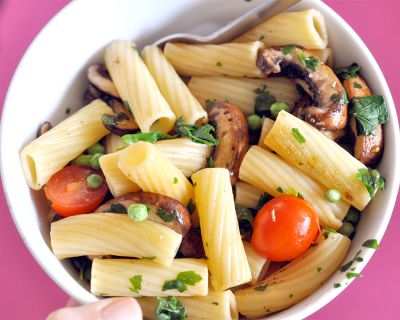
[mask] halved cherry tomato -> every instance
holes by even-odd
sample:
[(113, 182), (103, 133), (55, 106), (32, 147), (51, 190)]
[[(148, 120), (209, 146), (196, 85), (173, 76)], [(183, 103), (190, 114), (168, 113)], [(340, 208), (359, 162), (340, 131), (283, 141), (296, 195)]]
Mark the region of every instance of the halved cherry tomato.
[[(92, 212), (94, 210), (98, 207), (104, 198), (108, 191), (108, 187), (101, 172), (88, 167), (72, 165), (63, 168), (63, 169), (55, 174), (44, 187), (45, 194), (50, 203), (52, 209), (60, 215), (64, 217), (79, 214)], [(97, 174), (103, 177), (103, 183), (98, 189), (92, 189), (87, 186), (87, 177), (92, 174)]]
[(308, 202), (294, 196), (281, 196), (273, 199), (266, 203), (258, 212), (255, 218), (254, 225), (254, 230), (251, 243), (255, 250), (261, 255), (271, 261), (289, 261), (298, 257), (306, 251), (319, 235), (320, 229), (317, 215), (315, 211)]

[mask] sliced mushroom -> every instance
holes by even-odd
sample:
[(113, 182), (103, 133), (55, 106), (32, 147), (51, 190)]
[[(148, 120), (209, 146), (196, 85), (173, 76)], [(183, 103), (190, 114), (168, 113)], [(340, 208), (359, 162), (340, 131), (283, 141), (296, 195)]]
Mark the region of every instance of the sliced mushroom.
[(94, 64), (89, 66), (87, 70), (87, 76), (90, 83), (94, 85), (96, 88), (105, 93), (117, 98), (120, 98), (120, 96), (105, 66), (101, 64)]
[(43, 123), (39, 128), (37, 133), (37, 137), (41, 136), (42, 135), (52, 129), (52, 126), (50, 122), (47, 121)]
[(114, 115), (108, 115), (106, 114), (102, 116), (102, 121), (105, 127), (112, 133), (116, 134), (120, 136), (138, 131), (139, 131), (139, 128), (128, 108), (126, 108), (122, 102), (116, 99), (110, 99), (109, 104), (114, 111)]
[[(384, 142), (383, 137), (382, 127), (379, 123), (376, 127), (376, 135), (370, 135), (366, 136), (358, 133), (356, 123), (355, 117), (351, 115), (350, 124), (350, 128), (355, 139), (354, 150), (354, 156), (364, 164), (367, 166), (373, 166), (378, 162), (382, 154)], [(354, 97), (362, 97), (371, 96), (372, 94), (368, 86), (362, 77), (358, 76), (348, 78), (343, 81), (343, 85), (346, 91), (348, 98), (351, 99)]]
[[(284, 47), (265, 48), (260, 54), (257, 63), (258, 67), (268, 76), (273, 74), (299, 80), (298, 82), (305, 90), (310, 95), (309, 99), (296, 104), (292, 112), (298, 117), (304, 120), (320, 130), (325, 131), (334, 131), (344, 129), (347, 123), (347, 105), (344, 88), (332, 69), (321, 63), (304, 50), (298, 47), (294, 47), (289, 50)], [(312, 63), (304, 65), (308, 60)]]
[(220, 142), (215, 148), (213, 156), (215, 167), (227, 168), (230, 172), (231, 184), (234, 185), (238, 179), (239, 169), (244, 156), (248, 149), (249, 145), (249, 140), (248, 125), (245, 117), (242, 111), (234, 105), (224, 102), (217, 102), (208, 111), (209, 121), (216, 129), (216, 137)]
[(188, 258), (197, 258), (195, 259), (203, 258), (205, 255), (204, 249), (201, 236), (200, 230), (198, 229), (191, 228), (188, 233), (187, 233), (183, 239), (180, 247), (180, 251), (182, 255)]
[(185, 236), (191, 226), (189, 213), (186, 207), (178, 201), (169, 197), (154, 193), (148, 192), (135, 192), (133, 193), (129, 193), (110, 200), (104, 204), (97, 208), (96, 212), (103, 212), (126, 213), (129, 206), (135, 203), (147, 205), (149, 215), (147, 219), (167, 226), (178, 233)]
[(84, 93), (83, 97), (83, 101), (85, 104), (89, 104), (91, 102), (96, 99), (100, 99), (106, 102), (107, 104), (111, 99), (115, 99), (114, 97), (103, 92), (98, 89), (93, 85), (90, 82), (88, 86), (88, 87)]

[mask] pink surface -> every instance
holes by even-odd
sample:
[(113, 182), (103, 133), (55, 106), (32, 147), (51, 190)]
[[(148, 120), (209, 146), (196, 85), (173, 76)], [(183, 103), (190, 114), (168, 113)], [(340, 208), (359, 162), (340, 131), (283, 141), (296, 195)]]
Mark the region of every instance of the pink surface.
[[(66, 294), (59, 289), (39, 267), (23, 244), (16, 230), (5, 201), (3, 191), (0, 192), (0, 251), (1, 255), (0, 274), (0, 319), (43, 319), (51, 311), (64, 305), (67, 300)], [(400, 251), (398, 245), (400, 241), (400, 200), (398, 196), (393, 217), (379, 249), (363, 272), (364, 277), (355, 281), (348, 289), (330, 304), (309, 318), (311, 319), (400, 319), (399, 296), (400, 274), (397, 267), (400, 263)], [(400, 92), (397, 87), (400, 82), (400, 60), (397, 56), (400, 21), (398, 14), (400, 10), (400, 0), (325, 0), (328, 4), (342, 16), (356, 30), (375, 56), (385, 75), (400, 113)], [(68, 0), (12, 0), (0, 1), (0, 105), (2, 105), (13, 73), (24, 52), (35, 36), (50, 18), (69, 2)]]

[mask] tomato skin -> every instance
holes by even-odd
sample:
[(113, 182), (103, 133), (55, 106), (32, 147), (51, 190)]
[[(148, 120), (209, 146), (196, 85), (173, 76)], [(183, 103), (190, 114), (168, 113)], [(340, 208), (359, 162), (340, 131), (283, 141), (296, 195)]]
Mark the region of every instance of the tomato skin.
[[(92, 212), (100, 205), (108, 191), (108, 187), (101, 172), (88, 167), (75, 165), (72, 165), (65, 167), (54, 175), (51, 178), (44, 188), (45, 194), (50, 203), (51, 207), (55, 212), (64, 217), (79, 214)], [(97, 174), (103, 177), (103, 184), (97, 189), (90, 189), (87, 185), (86, 178), (92, 174)]]
[(266, 203), (258, 212), (255, 218), (254, 225), (254, 230), (251, 242), (256, 251), (270, 261), (289, 261), (298, 257), (304, 253), (317, 238), (320, 232), (318, 217), (315, 211), (307, 201), (293, 196), (287, 195), (275, 198)]

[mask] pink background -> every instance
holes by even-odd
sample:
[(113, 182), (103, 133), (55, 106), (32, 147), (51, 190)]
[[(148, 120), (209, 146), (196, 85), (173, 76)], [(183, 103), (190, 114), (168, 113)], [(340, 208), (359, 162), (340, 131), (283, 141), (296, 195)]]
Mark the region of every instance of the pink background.
[[(67, 295), (58, 288), (41, 269), (24, 246), (15, 228), (1, 189), (0, 196), (0, 251), (1, 255), (0, 274), (0, 319), (43, 319), (51, 311), (64, 305), (68, 299)], [(400, 252), (399, 248), (400, 238), (400, 197), (398, 197), (393, 217), (379, 249), (363, 272), (364, 277), (355, 281), (347, 290), (331, 303), (309, 318), (311, 319), (400, 319), (399, 293), (400, 281)], [(356, 31), (366, 43), (378, 61), (387, 79), (399, 111), (400, 107), (400, 60), (398, 56), (400, 24), (400, 0), (325, 0), (328, 4), (340, 14)], [(68, 3), (68, 0), (0, 0), (0, 105), (2, 106), (8, 86), (14, 71), (23, 54), (35, 36), (52, 16)]]

